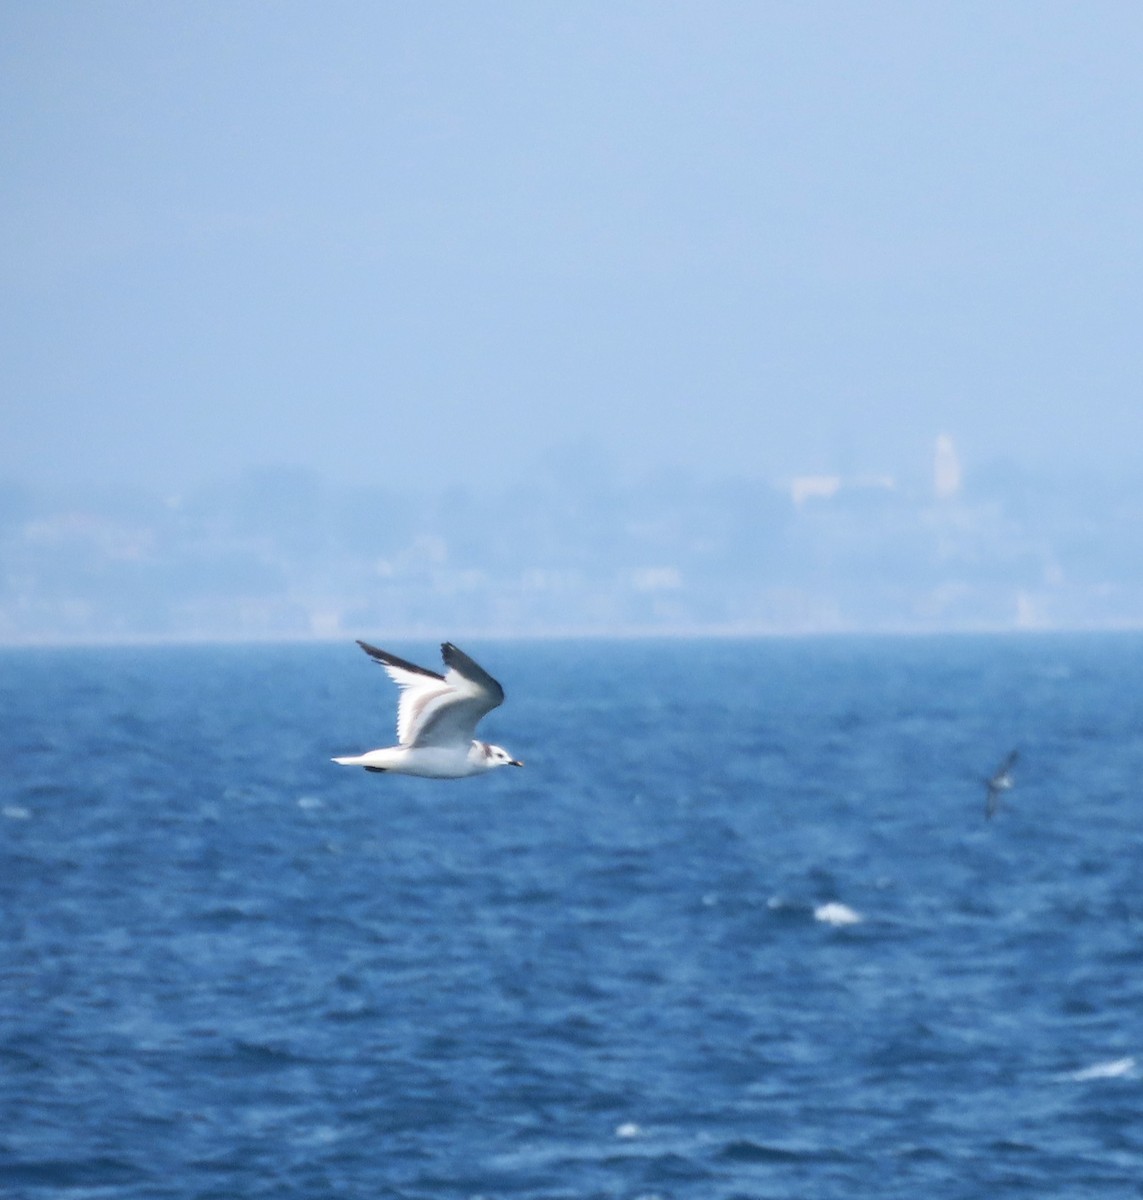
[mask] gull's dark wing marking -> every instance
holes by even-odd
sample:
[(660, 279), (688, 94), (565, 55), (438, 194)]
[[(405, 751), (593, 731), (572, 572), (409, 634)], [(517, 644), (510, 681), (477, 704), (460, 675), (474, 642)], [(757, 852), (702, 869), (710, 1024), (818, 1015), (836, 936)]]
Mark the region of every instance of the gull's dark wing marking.
[(384, 668), (400, 690), (397, 718), (397, 735), (399, 744), (408, 746), (416, 742), (421, 728), (433, 705), (447, 699), (454, 692), (443, 676), (359, 640), (358, 644), (375, 661)]
[(380, 664), (386, 667), (443, 681), (444, 677), (435, 672), (419, 666), (358, 639), (357, 644), (372, 658)]
[(500, 684), (471, 658), (452, 643), (446, 642), (441, 647), (443, 661), (451, 672), (455, 672), (464, 679), (484, 690), (493, 701), (488, 705), (489, 710), (504, 702), (504, 691)]
[(489, 711), (503, 702), (504, 694), (502, 686), (468, 656), (450, 643), (443, 643), (441, 651), (448, 672), (443, 676), (359, 640), (360, 647), (383, 667), (400, 689), (397, 729), (399, 743), (404, 746), (453, 746), (473, 740), (477, 723)]
[(449, 746), (474, 739), (476, 725), (485, 714), (503, 702), (504, 694), (502, 686), (468, 656), (450, 643), (443, 643), (441, 649), (447, 669), (444, 681), (450, 690), (446, 696), (430, 699), (419, 720), (413, 739), (417, 745), (434, 746)]
[(1017, 750), (1013, 750), (1008, 754), (999, 767), (996, 773), (997, 776), (1004, 775), (1012, 768), (1019, 758), (1019, 754)]

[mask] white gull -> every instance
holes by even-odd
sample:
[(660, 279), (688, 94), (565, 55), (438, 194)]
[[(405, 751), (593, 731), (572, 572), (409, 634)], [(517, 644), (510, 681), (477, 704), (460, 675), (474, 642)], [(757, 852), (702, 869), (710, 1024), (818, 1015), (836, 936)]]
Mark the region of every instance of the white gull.
[(991, 819), (999, 808), (1001, 796), (1007, 791), (1011, 790), (1014, 784), (1014, 776), (1012, 770), (1019, 756), (1017, 751), (1013, 750), (1006, 757), (991, 777), (984, 781), (987, 790), (986, 801), (986, 818)]
[(398, 773), (433, 778), (458, 778), (482, 773), (498, 767), (524, 765), (502, 748), (474, 739), (475, 727), (483, 716), (504, 701), (504, 691), (500, 684), (451, 642), (442, 643), (441, 652), (447, 672), (442, 676), (359, 640), (360, 647), (387, 671), (400, 690), (397, 720), (398, 745), (334, 759), (339, 764), (360, 766), (369, 771)]

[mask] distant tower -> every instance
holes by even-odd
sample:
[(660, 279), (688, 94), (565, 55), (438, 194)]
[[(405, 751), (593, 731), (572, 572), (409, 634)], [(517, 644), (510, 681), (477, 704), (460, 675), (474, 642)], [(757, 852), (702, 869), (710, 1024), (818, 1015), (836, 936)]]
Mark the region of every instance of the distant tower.
[(962, 482), (962, 470), (952, 437), (945, 432), (937, 437), (934, 458), (934, 491), (937, 499), (948, 499), (954, 497), (960, 490)]

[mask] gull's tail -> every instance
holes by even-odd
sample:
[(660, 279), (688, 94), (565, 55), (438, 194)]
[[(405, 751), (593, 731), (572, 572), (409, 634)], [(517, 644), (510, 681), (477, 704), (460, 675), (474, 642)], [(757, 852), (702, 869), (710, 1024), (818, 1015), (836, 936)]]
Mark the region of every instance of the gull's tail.
[(360, 766), (370, 773), (384, 773), (389, 767), (377, 765), (370, 753), (365, 755), (337, 757), (330, 760), (341, 765)]

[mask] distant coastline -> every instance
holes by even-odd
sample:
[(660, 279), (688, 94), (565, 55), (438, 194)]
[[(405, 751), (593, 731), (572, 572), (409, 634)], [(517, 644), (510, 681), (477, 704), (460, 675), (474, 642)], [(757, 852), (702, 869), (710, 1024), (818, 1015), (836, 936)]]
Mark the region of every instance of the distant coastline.
[(1133, 630), (1143, 628), (1143, 560), (1137, 492), (1131, 481), (1040, 478), (999, 469), (954, 473), (945, 440), (932, 481), (903, 485), (882, 476), (813, 476), (784, 482), (678, 479), (623, 483), (589, 474), (538, 475), (533, 484), (496, 490), (457, 489), (420, 495), (334, 484), (302, 470), (256, 471), (173, 498), (144, 492), (61, 494), (9, 484), (0, 489), (0, 644), (303, 641), (335, 640), (374, 630), (391, 637), (726, 637)]

